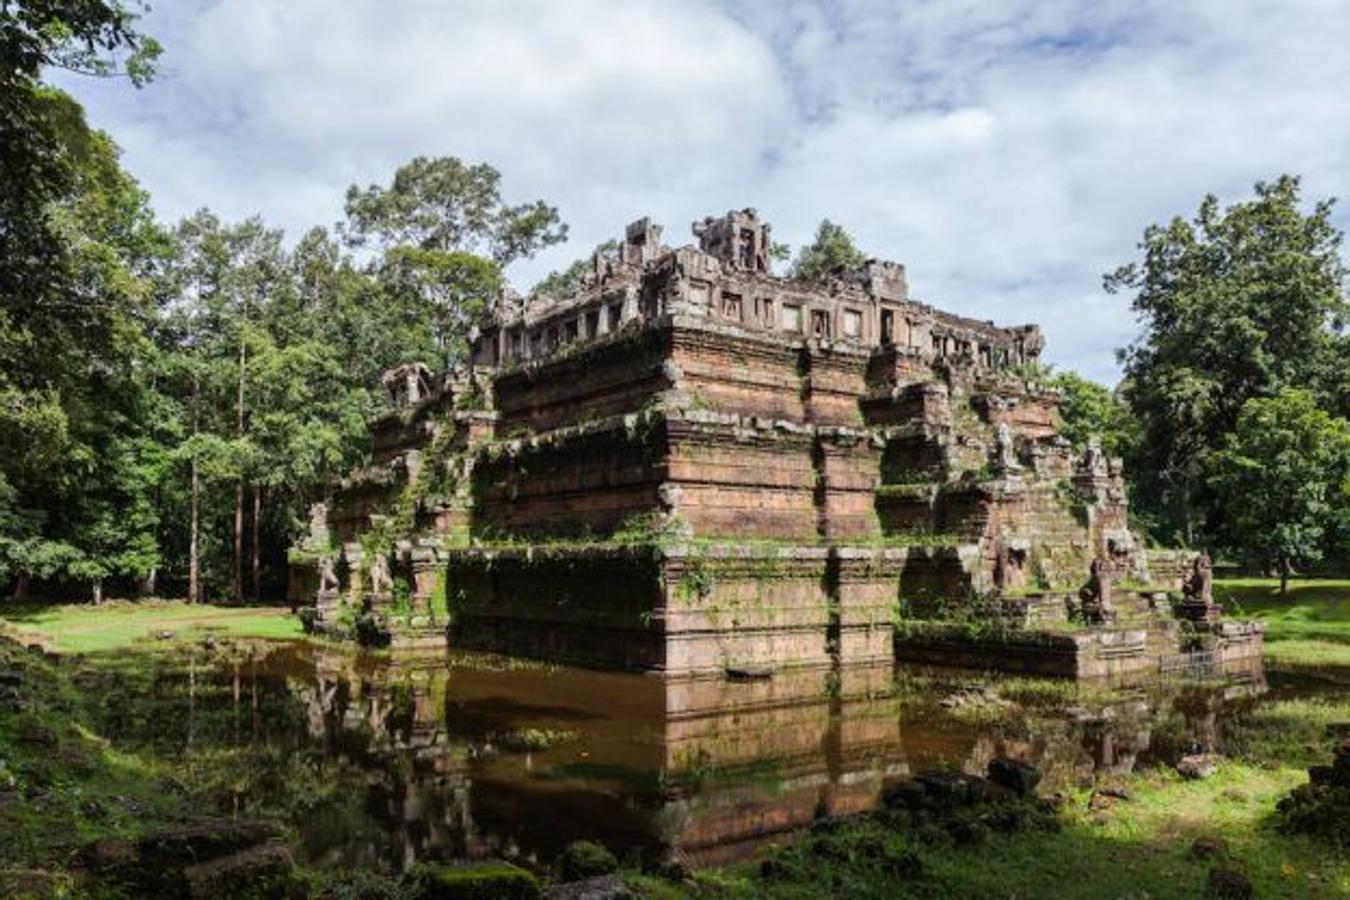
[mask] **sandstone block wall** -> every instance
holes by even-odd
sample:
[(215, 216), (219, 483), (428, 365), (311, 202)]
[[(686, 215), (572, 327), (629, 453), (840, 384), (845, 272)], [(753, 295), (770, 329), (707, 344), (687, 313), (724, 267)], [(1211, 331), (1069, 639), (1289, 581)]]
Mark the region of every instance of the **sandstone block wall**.
[(499, 416), (497, 436), (507, 438), (525, 434), (544, 434), (553, 429), (638, 411), (657, 394), (673, 386), (666, 363), (671, 357), (670, 331), (630, 327), (589, 345), (585, 351), (552, 357), (544, 364), (519, 366), (505, 371), (493, 379), (494, 400)]

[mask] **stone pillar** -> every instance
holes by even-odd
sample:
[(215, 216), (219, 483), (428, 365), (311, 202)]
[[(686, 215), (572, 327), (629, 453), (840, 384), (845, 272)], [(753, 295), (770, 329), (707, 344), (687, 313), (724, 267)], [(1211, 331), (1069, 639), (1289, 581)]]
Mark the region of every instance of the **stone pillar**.
[(347, 566), (348, 577), (347, 592), (347, 602), (359, 609), (363, 606), (365, 600), (364, 581), (362, 570), (364, 559), (363, 549), (359, 543), (352, 542), (343, 546), (343, 557)]
[(434, 549), (420, 546), (412, 548), (411, 555), (412, 583), (412, 604), (414, 616), (430, 618), (432, 614), (431, 605), (431, 597), (435, 590), (438, 573), (438, 563)]

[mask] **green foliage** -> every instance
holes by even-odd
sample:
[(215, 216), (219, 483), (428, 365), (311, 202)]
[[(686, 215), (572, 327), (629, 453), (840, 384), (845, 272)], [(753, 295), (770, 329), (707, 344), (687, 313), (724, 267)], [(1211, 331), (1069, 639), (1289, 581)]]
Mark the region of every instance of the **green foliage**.
[(500, 174), (488, 164), (466, 165), (454, 157), (416, 158), (396, 171), (390, 186), (349, 187), (346, 199), (347, 224), (344, 234), (356, 246), (373, 244), (383, 255), (373, 268), (380, 284), (403, 306), (420, 309), (420, 315), (429, 320), (440, 364), (452, 364), (464, 359), (469, 329), (479, 322), (502, 288), (501, 267), (565, 239), (567, 231), (555, 208), (540, 201), (514, 206), (504, 205), (500, 193)]
[(392, 593), (393, 611), (395, 615), (405, 620), (412, 614), (412, 589), (407, 579), (400, 575), (392, 579)]
[(135, 26), (140, 12), (148, 7), (142, 2), (125, 3), (120, 0), (19, 0), (5, 5), (0, 21), (0, 77), (7, 89), (11, 80), (36, 79), (44, 65), (89, 75), (104, 76), (125, 73), (138, 87), (154, 75), (154, 62), (162, 49), (154, 39), (140, 34)]
[(1350, 423), (1321, 409), (1310, 391), (1290, 389), (1273, 398), (1253, 398), (1242, 406), (1235, 428), (1213, 459), (1211, 479), (1231, 542), (1266, 567), (1288, 575), (1295, 567), (1321, 560), (1329, 530), (1350, 505)]
[(1066, 371), (1055, 374), (1049, 380), (1051, 386), (1063, 393), (1060, 409), (1063, 426), (1060, 433), (1077, 448), (1085, 447), (1092, 435), (1099, 437), (1103, 451), (1111, 456), (1120, 456), (1133, 451), (1137, 440), (1138, 424), (1128, 409), (1114, 392), (1075, 373)]
[(425, 867), (414, 873), (412, 879), (418, 886), (414, 893), (417, 900), (533, 900), (542, 894), (538, 880), (526, 870), (504, 862), (486, 862), (455, 866)]
[[(153, 310), (151, 285), (145, 274), (164, 253), (164, 236), (154, 223), (144, 193), (119, 167), (116, 148), (106, 136), (88, 129), (79, 106), (61, 92), (28, 85), (29, 112), (41, 118), (51, 145), (44, 151), (61, 164), (60, 185), (28, 213), (41, 221), (10, 222), (11, 208), (0, 210), (0, 298), (0, 574), (0, 578), (14, 579), (16, 594), (33, 578), (68, 577), (99, 585), (108, 575), (144, 575), (158, 563), (153, 490), (168, 461), (156, 438), (156, 419), (161, 407), (150, 383), (157, 364), (143, 324)], [(42, 258), (41, 279), (29, 280), (11, 264), (10, 252), (22, 253), (18, 268)], [(40, 226), (41, 236), (23, 234)]]
[(66, 265), (70, 246), (48, 216), (52, 207), (66, 202), (79, 193), (80, 146), (72, 140), (68, 111), (74, 105), (52, 100), (63, 96), (40, 85), (44, 68), (65, 68), (92, 75), (111, 75), (120, 68), (138, 85), (151, 77), (158, 44), (138, 31), (135, 7), (117, 0), (24, 0), (6, 3), (0, 13), (0, 170), (5, 176), (5, 189), (0, 192), (0, 290), (6, 327), (23, 328), (23, 320), (39, 299), (67, 292), (76, 285)]
[(383, 370), (410, 359), (462, 360), (470, 329), (503, 287), (501, 267), (565, 236), (555, 209), (539, 202), (510, 207), (500, 202), (496, 171), (451, 160), (416, 160), (399, 170), (390, 186), (350, 191), (345, 239), (380, 251), (361, 265), (324, 229), (312, 229), (289, 250), (281, 234), (256, 218), (230, 224), (204, 209), (168, 230), (155, 222), (144, 192), (120, 167), (117, 148), (107, 136), (88, 128), (78, 103), (37, 83), (40, 66), (68, 64), (97, 74), (111, 71), (114, 50), (138, 81), (147, 75), (157, 46), (137, 33), (126, 3), (12, 3), (0, 19), (0, 52), (7, 54), (0, 103), (5, 130), (0, 166), (21, 190), (0, 193), (0, 582), (21, 595), (36, 581), (44, 591), (93, 588), (96, 597), (110, 578), (121, 592), (164, 573), (180, 585), (195, 567), (203, 596), (246, 596), (245, 572), (258, 572), (260, 594), (275, 593), (284, 580), (285, 548), (338, 478), (365, 460), (370, 448), (365, 423), (377, 407), (372, 389)]
[(428, 599), (429, 612), (434, 623), (441, 624), (450, 622), (452, 614), (447, 588), (447, 575), (444, 569), (438, 567), (433, 586)]
[(701, 557), (691, 557), (686, 559), (685, 566), (678, 583), (678, 590), (681, 597), (688, 600), (702, 600), (710, 596), (716, 585), (717, 580), (715, 572), (711, 566)]
[(855, 245), (852, 238), (842, 227), (825, 218), (819, 225), (813, 242), (801, 248), (790, 269), (790, 277), (806, 281), (821, 281), (838, 272), (858, 267), (865, 262), (866, 257)]
[(602, 262), (617, 261), (619, 254), (619, 245), (616, 240), (610, 239), (596, 246), (592, 256), (575, 260), (563, 271), (552, 271), (531, 288), (530, 295), (541, 294), (556, 298), (567, 298), (576, 294), (586, 273), (592, 270), (594, 257), (598, 255)]
[(1341, 331), (1347, 311), (1344, 266), (1339, 255), (1342, 236), (1332, 224), (1332, 202), (1322, 200), (1303, 212), (1299, 179), (1288, 175), (1255, 186), (1255, 197), (1223, 208), (1213, 196), (1205, 197), (1195, 217), (1148, 227), (1141, 243), (1142, 260), (1123, 266), (1104, 278), (1108, 292), (1132, 292), (1132, 307), (1142, 322), (1142, 337), (1121, 352), (1126, 374), (1121, 396), (1140, 423), (1140, 439), (1130, 463), (1138, 484), (1137, 499), (1161, 515), (1171, 533), (1194, 539), (1197, 527), (1221, 532), (1223, 511), (1209, 479), (1211, 465), (1247, 401), (1299, 386), (1313, 391), (1321, 406), (1332, 409), (1343, 402), (1345, 337)]
[(555, 862), (555, 868), (561, 881), (574, 881), (611, 874), (618, 869), (618, 862), (613, 853), (599, 843), (582, 840), (573, 842), (566, 846)]

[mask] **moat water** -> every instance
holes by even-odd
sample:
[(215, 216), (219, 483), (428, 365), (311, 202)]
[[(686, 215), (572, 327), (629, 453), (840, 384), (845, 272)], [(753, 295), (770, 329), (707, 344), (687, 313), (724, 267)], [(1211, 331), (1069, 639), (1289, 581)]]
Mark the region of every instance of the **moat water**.
[(86, 658), (81, 677), (101, 699), (102, 729), (118, 746), (186, 761), (193, 784), (221, 814), (282, 816), (301, 834), (300, 854), (308, 864), (372, 867), (395, 873), (419, 861), (506, 856), (545, 864), (572, 839), (595, 839), (632, 858), (677, 847), (700, 865), (733, 861), (823, 815), (844, 815), (872, 809), (886, 781), (937, 767), (982, 773), (989, 759), (1004, 752), (1031, 760), (1044, 770), (1043, 791), (1061, 790), (1105, 772), (1125, 774), (1199, 750), (1223, 750), (1230, 726), (1254, 705), (1307, 688), (1265, 677), (1259, 669), (1210, 678), (1110, 689), (899, 668), (781, 673), (767, 680), (670, 682), (647, 676), (599, 672), (500, 657), (467, 655), (392, 661), (298, 642)]

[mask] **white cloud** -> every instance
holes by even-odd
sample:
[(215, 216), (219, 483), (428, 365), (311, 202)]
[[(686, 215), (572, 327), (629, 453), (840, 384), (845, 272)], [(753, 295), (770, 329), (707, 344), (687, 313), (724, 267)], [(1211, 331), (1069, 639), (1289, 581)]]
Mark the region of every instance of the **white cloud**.
[(94, 115), (127, 148), (126, 160), (170, 218), (206, 204), (235, 219), (256, 211), (293, 232), (338, 218), (346, 184), (386, 180), (398, 164), (417, 154), (452, 154), (497, 165), (509, 199), (547, 198), (561, 207), (575, 240), (512, 273), (525, 283), (648, 212), (668, 226), (667, 241), (685, 241), (688, 222), (701, 214), (755, 204), (774, 222), (779, 238), (801, 244), (824, 215), (850, 226), (867, 250), (907, 262), (914, 288), (924, 299), (963, 313), (1046, 326), (1050, 359), (1108, 381), (1115, 375), (1111, 350), (1128, 339), (1132, 323), (1124, 300), (1101, 294), (1100, 274), (1129, 257), (1145, 224), (1194, 209), (1204, 192), (1241, 197), (1257, 178), (1301, 172), (1310, 197), (1350, 193), (1349, 0), (1289, 0), (1279, 3), (1036, 0), (880, 3), (855, 0), (714, 6), (699, 2), (489, 2), (452, 4), (430, 0), (201, 0), (155, 13), (146, 25), (168, 45), (165, 77), (139, 94), (113, 84), (73, 84)]

